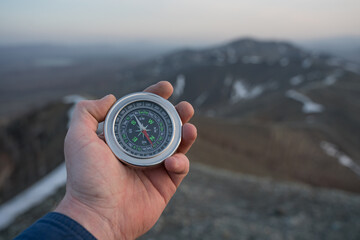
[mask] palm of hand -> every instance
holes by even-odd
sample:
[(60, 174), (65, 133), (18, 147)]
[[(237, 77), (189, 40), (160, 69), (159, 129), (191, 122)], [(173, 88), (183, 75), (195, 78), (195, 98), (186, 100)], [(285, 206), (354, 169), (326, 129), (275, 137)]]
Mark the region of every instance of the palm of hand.
[[(130, 231), (136, 236), (148, 230), (153, 226), (173, 194), (175, 193), (176, 187), (166, 170), (163, 166), (147, 170), (141, 170), (127, 167), (118, 161), (105, 143), (94, 134), (90, 139), (82, 140), (85, 142), (65, 150), (67, 156), (72, 156), (67, 159), (70, 166), (68, 167), (69, 175), (69, 179), (68, 190), (72, 197), (97, 211), (110, 213), (106, 218), (113, 222), (117, 222), (124, 218), (127, 230), (131, 230), (131, 226), (137, 226)], [(79, 139), (76, 135), (66, 140), (71, 143), (74, 138)], [(121, 208), (122, 212), (115, 212), (120, 210)], [(112, 219), (110, 218), (121, 218), (119, 219)], [(141, 230), (138, 226), (142, 226)]]

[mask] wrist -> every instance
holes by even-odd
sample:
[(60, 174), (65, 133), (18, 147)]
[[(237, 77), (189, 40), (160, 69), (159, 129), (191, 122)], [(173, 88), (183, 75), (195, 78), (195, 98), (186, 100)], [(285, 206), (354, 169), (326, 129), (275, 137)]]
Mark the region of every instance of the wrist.
[(76, 221), (92, 234), (92, 235), (98, 239), (120, 239), (115, 235), (117, 235), (114, 227), (110, 220), (98, 213), (98, 211), (70, 196), (70, 195), (66, 194), (64, 198), (57, 207), (54, 211), (65, 215), (71, 218)]

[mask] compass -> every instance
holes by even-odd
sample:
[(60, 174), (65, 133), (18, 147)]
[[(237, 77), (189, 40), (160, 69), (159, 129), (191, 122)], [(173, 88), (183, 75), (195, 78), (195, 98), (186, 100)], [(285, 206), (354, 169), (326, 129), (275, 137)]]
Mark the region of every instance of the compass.
[(179, 146), (181, 139), (181, 131), (182, 125), (181, 120), (174, 106), (167, 100), (155, 94), (142, 92), (127, 95), (117, 101), (109, 111), (106, 117), (104, 125), (104, 135), (106, 142), (116, 157), (121, 161), (129, 165), (143, 167), (156, 165), (162, 162), (173, 154)]

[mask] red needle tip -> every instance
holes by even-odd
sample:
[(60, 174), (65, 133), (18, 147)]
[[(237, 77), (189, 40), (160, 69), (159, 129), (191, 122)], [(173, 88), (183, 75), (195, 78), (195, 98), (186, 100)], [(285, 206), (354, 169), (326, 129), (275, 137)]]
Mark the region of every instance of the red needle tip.
[(148, 135), (146, 131), (147, 130), (143, 130), (142, 132), (145, 136), (147, 139), (151, 144), (153, 147), (153, 144)]

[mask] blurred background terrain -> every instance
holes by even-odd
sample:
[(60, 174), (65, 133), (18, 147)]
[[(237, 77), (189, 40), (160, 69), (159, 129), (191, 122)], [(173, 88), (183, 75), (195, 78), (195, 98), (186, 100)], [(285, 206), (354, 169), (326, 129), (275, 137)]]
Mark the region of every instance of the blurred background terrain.
[(360, 14), (360, 4), (355, 1), (295, 1), (290, 3), (283, 1), (252, 3), (248, 1), (237, 3), (229, 0), (222, 3), (214, 1), (184, 2), (180, 3), (157, 1), (153, 3), (138, 1), (119, 3), (111, 1), (101, 4), (90, 1), (73, 3), (69, 1), (46, 3), (42, 1), (14, 3), (4, 2), (0, 6), (0, 239), (10, 239), (48, 211), (54, 208), (64, 194), (63, 180), (47, 195), (27, 207), (12, 220), (7, 221), (9, 211), (5, 208), (19, 196), (17, 202), (31, 202), (31, 194), (20, 195), (40, 182), (50, 181), (47, 176), (63, 166), (63, 142), (67, 129), (69, 113), (75, 99), (84, 98), (94, 99), (112, 93), (118, 98), (128, 93), (142, 90), (149, 85), (165, 79), (174, 85), (174, 94), (169, 100), (174, 103), (185, 100), (193, 104), (196, 114), (192, 121), (198, 128), (198, 140), (189, 153), (192, 166), (189, 175), (154, 228), (143, 239), (360, 239)]

